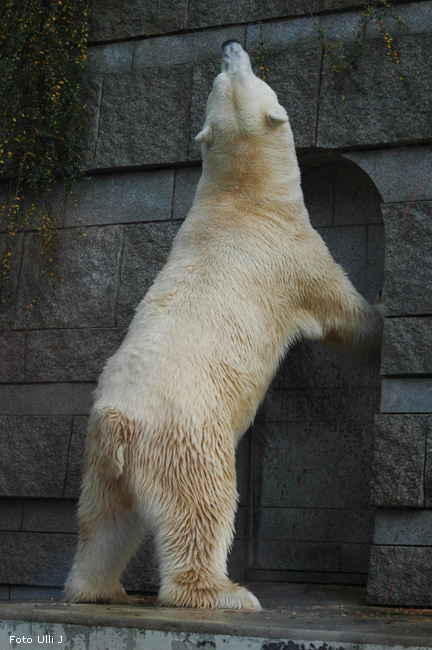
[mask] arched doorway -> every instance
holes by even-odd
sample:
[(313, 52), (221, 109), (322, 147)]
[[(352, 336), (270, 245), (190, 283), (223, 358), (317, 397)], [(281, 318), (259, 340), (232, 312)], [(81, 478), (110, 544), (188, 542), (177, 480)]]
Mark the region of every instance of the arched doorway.
[[(379, 411), (380, 389), (380, 360), (378, 352), (361, 355), (347, 355), (313, 342), (302, 342), (291, 350), (275, 378), (251, 432), (248, 479), (241, 484), (246, 522), (247, 579), (364, 584), (367, 576), (369, 549), (373, 537), (374, 511), (370, 506), (370, 485), (374, 424), (374, 415)], [(341, 264), (358, 290), (372, 303), (383, 284), (384, 254), (384, 237), (379, 193), (367, 174), (352, 162), (340, 158), (331, 161), (306, 157), (302, 162), (302, 185), (312, 224), (319, 231), (337, 262)]]

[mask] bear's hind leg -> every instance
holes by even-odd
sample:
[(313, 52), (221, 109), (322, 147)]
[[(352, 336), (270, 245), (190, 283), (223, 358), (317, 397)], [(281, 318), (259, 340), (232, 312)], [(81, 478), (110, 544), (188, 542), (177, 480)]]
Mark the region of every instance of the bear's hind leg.
[(65, 598), (68, 602), (117, 603), (132, 603), (133, 599), (128, 596), (120, 584), (120, 577), (133, 553), (137, 550), (144, 535), (141, 521), (133, 510), (130, 499), (125, 495), (120, 483), (106, 480), (96, 472), (93, 476), (88, 474), (84, 478), (78, 514), (80, 529), (78, 547), (73, 565), (65, 586)]
[(165, 474), (161, 480), (154, 524), (156, 532), (156, 546), (159, 551), (159, 561), (161, 576), (161, 586), (157, 602), (163, 606), (198, 608), (261, 609), (259, 602), (247, 589), (230, 581), (227, 575), (227, 555), (232, 542), (237, 497), (233, 448), (228, 449), (221, 447), (201, 454), (197, 449), (182, 449), (178, 457), (179, 465), (171, 468), (175, 476)]

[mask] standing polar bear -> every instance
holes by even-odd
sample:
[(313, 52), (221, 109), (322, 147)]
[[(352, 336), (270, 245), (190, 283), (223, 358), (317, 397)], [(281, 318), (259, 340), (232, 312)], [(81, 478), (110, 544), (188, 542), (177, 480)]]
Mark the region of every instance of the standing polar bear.
[(302, 338), (319, 340), (348, 349), (359, 348), (378, 340), (382, 325), (381, 312), (362, 298), (330, 255), (319, 234), (311, 227), (303, 199), (292, 132), (285, 112), (272, 89), (253, 74), (248, 55), (236, 40), (223, 44), (222, 70), (215, 80), (207, 104), (205, 126), (195, 139), (203, 145), (203, 170), (191, 211), (178, 233), (166, 265), (139, 306), (124, 342), (107, 364), (100, 379), (88, 432), (83, 483), (79, 506), (80, 537), (76, 557), (65, 587), (66, 599), (77, 602), (125, 602), (130, 600), (120, 584), (121, 573), (147, 531), (155, 535), (161, 581), (159, 604), (168, 606), (260, 609), (259, 601), (247, 590), (227, 578), (227, 554), (231, 545), (237, 500), (234, 447), (250, 425), (282, 357), (293, 343)]

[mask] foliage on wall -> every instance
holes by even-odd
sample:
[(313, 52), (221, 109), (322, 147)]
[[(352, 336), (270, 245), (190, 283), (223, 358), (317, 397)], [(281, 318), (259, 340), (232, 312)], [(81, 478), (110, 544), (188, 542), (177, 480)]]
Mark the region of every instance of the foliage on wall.
[[(5, 302), (17, 232), (30, 224), (40, 232), (41, 259), (40, 272), (55, 278), (57, 225), (60, 221), (67, 199), (73, 195), (73, 182), (83, 174), (81, 160), (83, 143), (82, 139), (84, 102), (82, 80), (88, 34), (88, 0), (4, 0), (0, 18), (0, 204), (0, 224), (6, 232), (6, 249), (2, 260), (1, 277), (2, 301)], [(53, 202), (55, 179), (62, 179), (62, 200)]]
[[(341, 80), (348, 74), (353, 72), (361, 63), (363, 52), (363, 47), (369, 26), (377, 28), (381, 34), (388, 59), (390, 63), (398, 66), (398, 72), (399, 80), (406, 81), (405, 76), (402, 70), (400, 55), (396, 46), (395, 40), (391, 33), (390, 22), (392, 21), (406, 28), (407, 26), (399, 14), (395, 13), (393, 5), (387, 0), (377, 0), (377, 2), (366, 4), (361, 12), (356, 36), (353, 41), (346, 42), (329, 36), (319, 22), (310, 11), (321, 46), (330, 59), (335, 78), (335, 84), (340, 85)], [(268, 57), (270, 53), (264, 42), (262, 17), (258, 22), (259, 30), (259, 44), (256, 57), (261, 78), (266, 80), (270, 70), (268, 66)], [(263, 15), (263, 7), (259, 12)]]

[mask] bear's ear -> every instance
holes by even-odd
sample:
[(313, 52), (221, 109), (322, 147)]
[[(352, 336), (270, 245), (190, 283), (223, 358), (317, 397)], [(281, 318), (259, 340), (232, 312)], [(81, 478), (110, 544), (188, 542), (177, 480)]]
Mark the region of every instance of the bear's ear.
[(283, 109), (281, 111), (277, 112), (270, 110), (267, 111), (267, 118), (269, 122), (272, 127), (276, 127), (279, 126), (288, 121), (288, 117)]
[(195, 141), (199, 143), (205, 143), (209, 145), (213, 142), (213, 134), (212, 129), (210, 125), (206, 125), (198, 134), (195, 138)]

